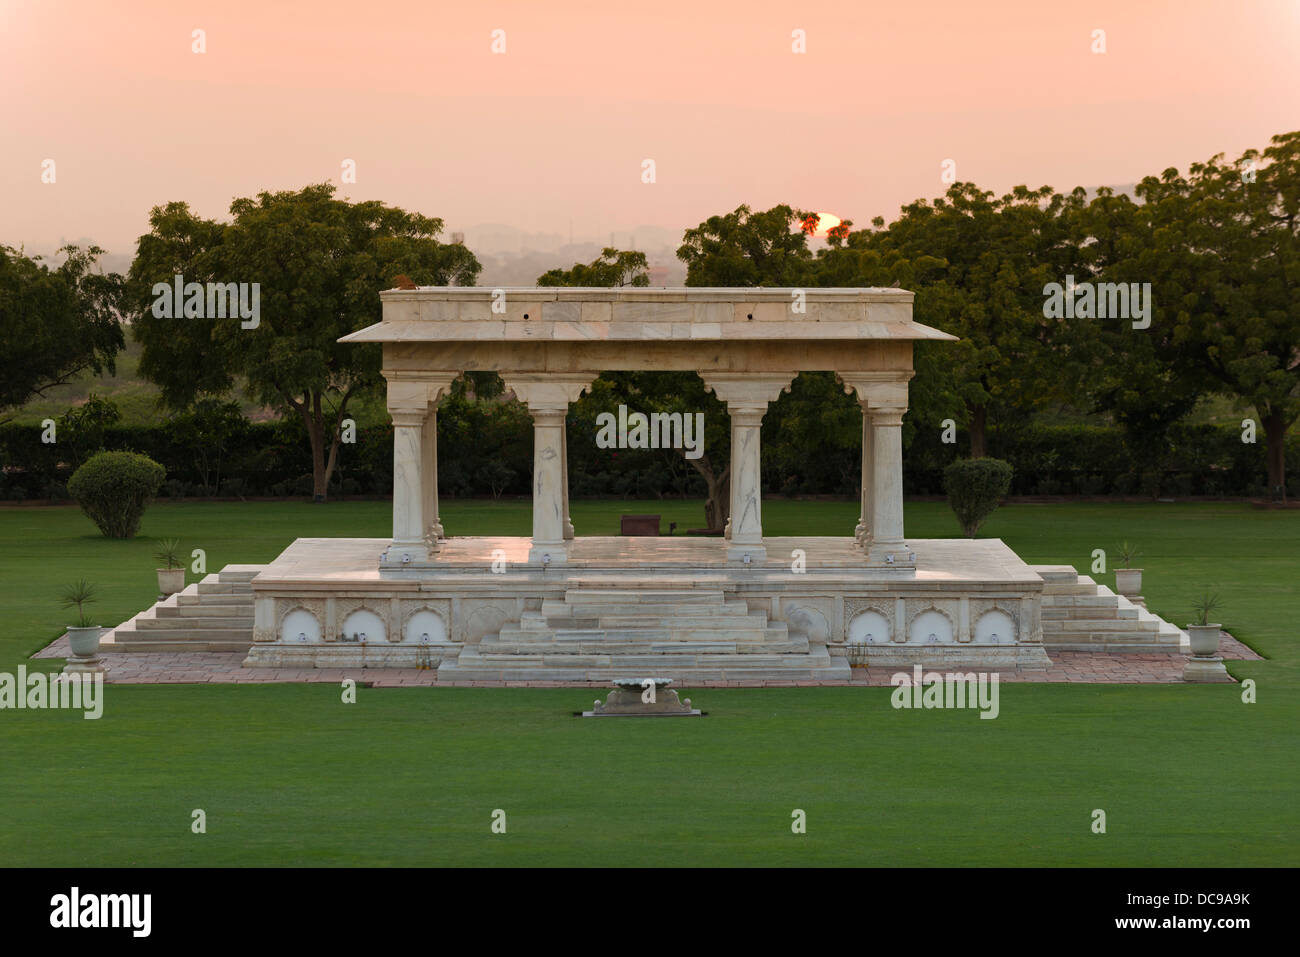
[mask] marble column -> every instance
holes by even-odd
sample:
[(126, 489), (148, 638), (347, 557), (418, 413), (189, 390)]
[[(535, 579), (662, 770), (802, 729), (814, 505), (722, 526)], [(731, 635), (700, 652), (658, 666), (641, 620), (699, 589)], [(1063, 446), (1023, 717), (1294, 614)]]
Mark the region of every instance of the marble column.
[(843, 372), (838, 374), (847, 391), (855, 392), (864, 415), (862, 516), (854, 537), (864, 547), (870, 565), (892, 566), (901, 573), (914, 573), (915, 565), (904, 539), (902, 463), (902, 418), (907, 409), (908, 382), (914, 373), (910, 370)]
[(566, 419), (569, 406), (595, 378), (595, 374), (561, 375), (521, 374), (503, 373), (506, 383), (528, 407), (534, 422), (533, 525), (532, 541), (528, 562), (541, 564), (564, 562), (568, 559), (571, 527), (567, 519), (567, 484)]
[(766, 559), (761, 517), (761, 424), (768, 405), (792, 382), (794, 374), (746, 373), (700, 373), (706, 385), (720, 400), (726, 402), (731, 422), (730, 483), (730, 511), (727, 540), (728, 561), (763, 563)]
[(872, 427), (872, 416), (868, 403), (864, 400), (859, 400), (863, 419), (861, 463), (860, 516), (855, 532), (855, 540), (859, 545), (868, 546), (872, 537), (873, 506), (871, 492), (873, 485), (873, 461), (874, 435)]
[(380, 568), (401, 568), (428, 562), (437, 549), (437, 539), (430, 536), (431, 525), (437, 522), (436, 469), (436, 408), (442, 397), (449, 393), (457, 372), (406, 373), (386, 370), (388, 407), (394, 428), (393, 477), (393, 540), (380, 563)]
[(426, 542), (423, 515), (424, 498), (422, 481), (424, 412), (415, 410), (391, 411), (394, 430), (393, 482), (394, 486), (393, 515), (393, 540), (388, 552), (387, 564), (394, 565), (427, 562), (431, 550)]
[(871, 552), (874, 558), (877, 554), (893, 553), (897, 564), (905, 560), (903, 509), (902, 456), (902, 419), (906, 409), (899, 407), (878, 407), (873, 409), (872, 426), (874, 451), (872, 482), (872, 535)]
[(425, 536), (431, 545), (436, 545), (438, 541), (445, 537), (439, 513), (437, 449), (437, 404), (432, 404), (424, 421), (422, 431), (422, 485), (423, 519), (426, 531)]

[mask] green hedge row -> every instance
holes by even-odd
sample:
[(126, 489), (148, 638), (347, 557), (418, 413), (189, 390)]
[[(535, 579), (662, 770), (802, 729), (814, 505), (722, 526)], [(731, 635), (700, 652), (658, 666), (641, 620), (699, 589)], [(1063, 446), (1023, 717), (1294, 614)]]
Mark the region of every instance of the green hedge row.
[[(1243, 444), (1239, 428), (1204, 425), (1176, 427), (1171, 433), (1172, 449), (1161, 470), (1145, 470), (1134, 461), (1119, 429), (1095, 426), (1003, 428), (989, 432), (988, 453), (1014, 466), (1013, 495), (1193, 495), (1264, 496), (1266, 477), (1264, 444)], [(307, 496), (312, 493), (309, 442), (300, 421), (242, 424), (221, 446), (176, 426), (109, 426), (103, 430), (103, 449), (145, 453), (168, 469), (162, 496)], [(528, 495), (532, 469), (532, 425), (526, 409), (517, 402), (477, 401), (457, 397), (446, 400), (439, 412), (440, 494), (450, 497)], [(657, 450), (599, 449), (588, 418), (571, 413), (569, 424), (570, 489), (573, 497), (703, 497), (703, 480), (679, 454)], [(854, 447), (828, 447), (810, 451), (764, 425), (764, 486), (769, 493), (854, 496), (859, 480), (859, 450)], [(0, 500), (63, 499), (72, 469), (92, 450), (43, 443), (39, 426), (0, 425)], [(332, 482), (332, 494), (382, 496), (391, 495), (391, 426), (358, 428), (355, 443), (343, 446)], [(938, 428), (916, 428), (903, 457), (907, 494), (942, 495), (944, 467), (969, 452), (967, 444), (944, 445)], [(1289, 492), (1300, 495), (1300, 442), (1288, 449)]]

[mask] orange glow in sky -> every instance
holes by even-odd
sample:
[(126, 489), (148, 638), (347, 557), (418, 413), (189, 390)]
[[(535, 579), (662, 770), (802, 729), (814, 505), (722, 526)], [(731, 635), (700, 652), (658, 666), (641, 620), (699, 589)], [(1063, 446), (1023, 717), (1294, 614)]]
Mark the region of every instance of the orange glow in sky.
[[(1300, 29), (1294, 0), (1093, 0), (1082, 2), (926, 0), (884, 5), (838, 0), (800, 6), (774, 0), (663, 0), (653, 5), (521, 0), (276, 3), (263, 0), (155, 0), (0, 2), (0, 243), (40, 247), (89, 237), (113, 252), (132, 252), (152, 206), (183, 199), (201, 216), (226, 219), (232, 198), (331, 180), (351, 200), (378, 200), (445, 220), (447, 232), (489, 224), (602, 239), (642, 224), (680, 231), (745, 203), (757, 211), (782, 203), (802, 209), (832, 196), (838, 216), (862, 224), (944, 191), (943, 164), (951, 160), (957, 178), (1000, 193), (1020, 184), (1057, 187), (1126, 185), (1165, 169), (1268, 145), (1269, 136), (1300, 127), (1300, 90), (1295, 61)], [(195, 30), (204, 31), (205, 52), (193, 52)], [(56, 180), (41, 179), (46, 160), (55, 163)], [(1105, 51), (1094, 53), (1096, 30), (1105, 30)]]

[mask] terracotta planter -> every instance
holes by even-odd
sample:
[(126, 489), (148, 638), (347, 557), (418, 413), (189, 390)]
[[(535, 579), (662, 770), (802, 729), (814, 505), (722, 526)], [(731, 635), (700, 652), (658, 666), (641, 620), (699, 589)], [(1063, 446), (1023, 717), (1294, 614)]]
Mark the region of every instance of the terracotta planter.
[(174, 569), (157, 569), (159, 590), (162, 595), (167, 596), (182, 591), (185, 586), (185, 570), (183, 567)]
[(1187, 630), (1189, 635), (1190, 649), (1193, 655), (1203, 657), (1217, 656), (1221, 628), (1220, 624), (1207, 624), (1205, 625), (1188, 625)]
[(102, 628), (98, 626), (81, 627), (77, 626), (69, 626), (67, 630), (73, 655), (80, 658), (90, 658), (98, 654)]
[(1117, 569), (1115, 573), (1116, 583), (1116, 590), (1119, 594), (1127, 596), (1141, 594), (1142, 569)]

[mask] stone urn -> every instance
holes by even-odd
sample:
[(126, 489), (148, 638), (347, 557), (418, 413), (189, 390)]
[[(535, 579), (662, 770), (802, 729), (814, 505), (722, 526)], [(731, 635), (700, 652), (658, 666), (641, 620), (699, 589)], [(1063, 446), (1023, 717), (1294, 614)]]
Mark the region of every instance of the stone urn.
[(1187, 625), (1191, 655), (1199, 657), (1211, 657), (1218, 654), (1221, 624)]
[(185, 586), (185, 568), (157, 568), (159, 591), (164, 597), (182, 591)]
[(67, 629), (72, 653), (79, 658), (92, 658), (98, 653), (102, 628), (98, 626), (79, 627), (70, 625)]
[(1142, 569), (1129, 569), (1116, 569), (1115, 574), (1117, 592), (1125, 597), (1141, 595)]
[(72, 654), (67, 660), (64, 670), (64, 674), (89, 674), (105, 671), (104, 660), (99, 654), (100, 640), (103, 629), (99, 626), (69, 626), (67, 630)]

